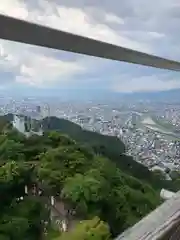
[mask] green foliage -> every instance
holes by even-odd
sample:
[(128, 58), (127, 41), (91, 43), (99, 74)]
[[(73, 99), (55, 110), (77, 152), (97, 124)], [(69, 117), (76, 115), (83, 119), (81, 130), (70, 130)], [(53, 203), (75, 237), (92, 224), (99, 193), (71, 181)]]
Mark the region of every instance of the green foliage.
[(13, 116), (11, 115), (8, 115), (4, 116), (0, 116), (0, 132), (3, 133), (3, 132), (12, 128), (11, 120), (13, 120)]
[(110, 240), (111, 238), (109, 228), (107, 224), (102, 221), (97, 217), (95, 217), (91, 220), (87, 220), (83, 221), (76, 226), (76, 228), (68, 233), (63, 233), (61, 237), (56, 240), (71, 240), (69, 239), (78, 240)]
[(3, 207), (13, 200), (14, 197), (19, 197), (23, 195), (24, 193), (24, 188), (25, 184), (28, 184), (31, 180), (30, 181), (31, 175), (31, 169), (22, 164), (18, 164), (14, 162), (8, 162), (0, 168), (0, 192), (1, 200), (0, 204), (2, 204), (1, 207)]
[[(1, 199), (0, 204), (1, 208), (0, 217), (0, 235), (2, 235), (2, 239), (6, 239), (15, 240), (17, 239), (22, 240), (26, 239), (29, 240), (39, 239), (39, 237), (42, 233), (42, 227), (41, 222), (45, 217), (45, 211), (44, 207), (41, 202), (36, 199), (24, 196), (24, 186), (29, 184), (31, 182), (31, 178), (32, 170), (28, 167), (22, 163), (9, 162), (4, 165), (0, 167), (0, 191)], [(23, 201), (17, 200), (22, 196), (24, 197)]]
[[(93, 147), (95, 151), (97, 148), (97, 151), (102, 148), (109, 149), (110, 144), (112, 145), (110, 151), (114, 151), (117, 153), (122, 153), (126, 150), (124, 145), (118, 138), (109, 136), (105, 136), (95, 132), (92, 132), (84, 130), (79, 126), (69, 121), (63, 119), (59, 119), (55, 117), (50, 117), (50, 119), (46, 118), (42, 120), (43, 129), (47, 130), (60, 131), (61, 133), (69, 135), (71, 138), (84, 144), (88, 144), (88, 145)], [(47, 125), (49, 121), (50, 125)]]
[[(157, 206), (160, 202), (159, 195), (159, 191), (155, 191), (150, 185), (134, 177), (136, 171), (142, 168), (135, 164), (129, 159), (124, 156), (119, 157), (124, 150), (124, 145), (116, 138), (108, 137), (82, 130), (80, 127), (76, 128), (76, 125), (72, 125), (72, 129), (68, 124), (70, 133), (75, 136), (73, 141), (69, 136), (53, 131), (45, 132), (44, 136), (33, 136), (27, 139), (13, 129), (9, 129), (0, 135), (0, 192), (1, 198), (0, 205), (2, 210), (0, 214), (0, 234), (5, 238), (15, 240), (15, 229), (17, 228), (17, 239), (39, 239), (43, 232), (43, 225), (42, 220), (48, 220), (48, 214), (45, 209), (45, 202), (44, 198), (25, 196), (24, 189), (25, 185), (31, 186), (34, 183), (41, 186), (43, 191), (43, 195), (48, 196), (52, 194), (59, 197), (69, 206), (70, 210), (75, 210), (74, 219), (93, 219), (77, 226), (71, 233), (63, 235), (64, 239), (68, 239), (68, 236), (72, 236), (70, 239), (102, 239), (109, 239), (109, 228), (113, 237), (115, 236), (139, 220)], [(16, 201), (20, 196), (24, 197), (23, 201)], [(65, 119), (60, 128), (65, 127), (66, 123)], [(132, 176), (127, 172), (133, 172)], [(92, 218), (97, 215), (100, 218)], [(58, 122), (54, 119), (58, 127)], [(120, 164), (116, 164), (119, 160)], [(22, 224), (22, 228), (18, 227)]]
[(179, 190), (176, 185), (172, 182), (167, 180), (161, 179), (156, 175), (152, 172), (148, 170), (148, 168), (141, 164), (137, 162), (131, 157), (125, 155), (125, 145), (119, 139), (115, 137), (102, 135), (98, 133), (94, 132), (87, 131), (83, 129), (78, 125), (69, 121), (64, 119), (60, 119), (56, 117), (49, 117), (51, 118), (46, 118), (42, 120), (43, 129), (50, 131), (58, 131), (69, 136), (73, 139), (80, 143), (80, 144), (85, 145), (89, 148), (93, 149), (94, 152), (108, 158), (115, 163), (120, 169), (128, 174), (144, 181), (151, 185), (155, 189), (160, 190), (164, 188), (174, 191)]
[(17, 239), (22, 240), (26, 239), (29, 240), (40, 239), (42, 232), (43, 225), (41, 223), (43, 222), (41, 221), (45, 219), (46, 213), (45, 215), (45, 210), (41, 202), (40, 202), (36, 199), (30, 198), (29, 200), (26, 196), (23, 201), (17, 202), (18, 201), (13, 201), (10, 207), (2, 217), (0, 220), (0, 233), (9, 238), (14, 240)]
[(39, 180), (44, 182), (45, 185), (49, 185), (52, 189), (56, 191), (60, 191), (64, 182), (66, 178), (72, 176), (77, 172), (81, 173), (82, 172), (86, 169), (89, 164), (86, 157), (82, 151), (78, 150), (77, 146), (72, 145), (74, 146), (64, 145), (66, 146), (62, 146), (55, 148), (50, 149), (45, 153), (40, 155), (40, 166), (38, 169), (38, 174)]
[(94, 215), (98, 213), (99, 214), (101, 213), (101, 209), (99, 206), (101, 202), (105, 199), (108, 194), (107, 193), (107, 185), (105, 179), (101, 178), (101, 179), (96, 178), (89, 173), (86, 173), (86, 175), (78, 174), (77, 173), (74, 177), (68, 178), (66, 182), (62, 191), (62, 197), (67, 200), (70, 200), (71, 204), (75, 206), (76, 210), (81, 216)]
[(20, 143), (10, 139), (7, 138), (1, 143), (0, 148), (0, 159), (1, 161), (12, 160), (22, 160), (24, 159), (24, 155), (22, 151), (23, 147), (24, 147), (23, 144)]
[(54, 239), (58, 240), (58, 238), (60, 235), (59, 231), (54, 229), (51, 227), (49, 227), (47, 233), (45, 237), (44, 235), (44, 239), (47, 240), (56, 240)]

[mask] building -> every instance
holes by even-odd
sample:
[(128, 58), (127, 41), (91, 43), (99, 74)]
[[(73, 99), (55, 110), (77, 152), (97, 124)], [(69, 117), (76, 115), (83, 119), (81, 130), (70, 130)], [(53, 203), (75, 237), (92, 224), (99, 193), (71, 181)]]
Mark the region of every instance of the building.
[(38, 135), (42, 135), (43, 133), (42, 128), (39, 122), (39, 121), (29, 118), (31, 117), (26, 116), (22, 116), (14, 115), (13, 123), (13, 127), (17, 129), (20, 132), (24, 134), (28, 137), (35, 134)]
[(20, 132), (24, 134), (26, 131), (25, 130), (25, 126), (24, 117), (20, 116), (14, 115), (13, 123), (13, 127), (15, 128)]
[(36, 106), (36, 111), (39, 115), (41, 112), (41, 107), (40, 106)]

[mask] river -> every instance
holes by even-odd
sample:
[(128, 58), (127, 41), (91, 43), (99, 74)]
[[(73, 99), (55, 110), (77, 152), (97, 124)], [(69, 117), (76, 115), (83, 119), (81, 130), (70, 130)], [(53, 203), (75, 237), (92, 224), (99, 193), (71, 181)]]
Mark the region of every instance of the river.
[(171, 136), (175, 138), (179, 138), (178, 139), (180, 138), (180, 134), (177, 134), (167, 129), (166, 129), (162, 126), (158, 124), (149, 116), (148, 116), (144, 118), (143, 118), (141, 122), (141, 124), (145, 127), (157, 132), (161, 133), (165, 135)]

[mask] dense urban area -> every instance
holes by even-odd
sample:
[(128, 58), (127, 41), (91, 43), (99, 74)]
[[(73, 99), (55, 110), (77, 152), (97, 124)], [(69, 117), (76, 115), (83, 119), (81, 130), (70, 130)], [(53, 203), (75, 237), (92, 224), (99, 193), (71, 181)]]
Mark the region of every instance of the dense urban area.
[(66, 119), (79, 125), (84, 129), (91, 131), (97, 132), (104, 135), (115, 136), (122, 140), (126, 147), (126, 154), (134, 157), (134, 160), (139, 161), (150, 169), (158, 169), (164, 171), (167, 169), (174, 170), (179, 168), (180, 145), (179, 141), (180, 137), (180, 108), (178, 104), (158, 103), (145, 102), (147, 103), (138, 102), (135, 104), (118, 104), (116, 107), (111, 104), (97, 104), (90, 102), (81, 104), (77, 102), (74, 104), (67, 102), (59, 102), (41, 103), (28, 99), (30, 100), (24, 100), (20, 102), (9, 101), (9, 103), (1, 107), (1, 114), (5, 115), (6, 113), (22, 114), (37, 119), (41, 119), (50, 116), (54, 116)]
[(87, 239), (110, 240), (138, 221), (162, 203), (160, 192), (162, 188), (177, 192), (180, 185), (179, 163), (180, 151), (179, 141), (180, 137), (180, 109), (177, 104), (161, 103), (153, 103), (149, 101), (139, 101), (135, 103), (118, 103), (73, 102), (53, 100), (46, 101), (29, 98), (20, 100), (6, 99), (1, 100), (0, 137), (0, 161), (1, 165), (0, 176), (2, 174), (0, 191), (3, 198), (1, 202), (2, 208), (0, 219), (0, 239), (46, 239), (73, 240)]

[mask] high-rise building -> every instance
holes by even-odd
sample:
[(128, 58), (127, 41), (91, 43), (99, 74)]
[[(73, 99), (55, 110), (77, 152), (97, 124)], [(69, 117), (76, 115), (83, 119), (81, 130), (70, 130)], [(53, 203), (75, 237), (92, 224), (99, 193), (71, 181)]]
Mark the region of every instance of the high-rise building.
[(31, 134), (42, 135), (43, 133), (42, 128), (38, 121), (34, 119), (29, 118), (31, 117), (23, 116), (16, 116), (15, 114), (13, 122), (13, 126), (19, 131), (27, 136), (27, 137), (33, 135)]
[(132, 121), (131, 121), (133, 126), (136, 126), (137, 120), (137, 115), (134, 113), (132, 113)]
[(16, 116), (15, 114), (13, 121), (13, 127), (15, 128), (20, 132), (24, 134), (25, 132), (25, 130), (24, 117)]
[(36, 111), (39, 115), (41, 112), (41, 107), (40, 106), (36, 106)]
[(31, 123), (31, 118), (27, 116), (24, 116), (24, 120), (25, 132), (30, 132), (31, 130), (31, 126), (32, 128)]
[(50, 108), (48, 104), (45, 104), (43, 107), (43, 109), (41, 109), (42, 115), (43, 118), (51, 116), (50, 115)]

